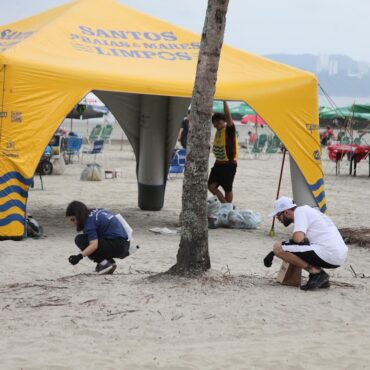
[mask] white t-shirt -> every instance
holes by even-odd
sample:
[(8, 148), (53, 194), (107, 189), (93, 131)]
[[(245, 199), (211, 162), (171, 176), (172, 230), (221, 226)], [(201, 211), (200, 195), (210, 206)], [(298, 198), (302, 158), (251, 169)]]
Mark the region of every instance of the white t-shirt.
[(347, 256), (348, 248), (344, 242), (337, 228), (329, 217), (325, 215), (318, 210), (306, 205), (305, 206), (297, 207), (294, 212), (294, 232), (303, 232), (310, 242), (310, 245), (304, 246), (293, 245), (282, 246), (284, 251), (295, 252), (303, 252), (312, 250), (324, 261), (333, 265), (342, 265)]

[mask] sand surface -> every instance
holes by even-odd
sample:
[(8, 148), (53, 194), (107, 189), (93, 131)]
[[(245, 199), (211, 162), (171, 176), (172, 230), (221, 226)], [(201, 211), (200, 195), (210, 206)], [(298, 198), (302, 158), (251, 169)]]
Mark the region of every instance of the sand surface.
[[(182, 176), (168, 181), (164, 209), (159, 212), (140, 211), (137, 206), (137, 186), (133, 153), (126, 143), (121, 151), (119, 145), (105, 148), (104, 157), (97, 160), (106, 169), (121, 168), (122, 176), (116, 179), (105, 179), (100, 182), (81, 182), (78, 178), (85, 165), (77, 162), (66, 166), (65, 175), (44, 177), (44, 191), (40, 190), (39, 178), (29, 195), (28, 210), (44, 227), (47, 237), (39, 240), (28, 238), (19, 242), (5, 241), (0, 244), (0, 369), (276, 369), (368, 369), (370, 361), (370, 250), (353, 245), (349, 246), (349, 256), (344, 266), (330, 273), (332, 285), (330, 289), (316, 292), (303, 292), (296, 288), (279, 285), (274, 281), (281, 264), (276, 258), (270, 270), (263, 266), (262, 259), (270, 251), (273, 241), (288, 238), (292, 229), (277, 225), (274, 239), (268, 236), (272, 221), (268, 217), (276, 192), (282, 156), (278, 153), (268, 158), (251, 159), (243, 149), (234, 185), (235, 194), (234, 203), (239, 208), (256, 210), (263, 218), (258, 230), (239, 230), (223, 229), (209, 230), (209, 246), (212, 268), (204, 277), (196, 279), (156, 276), (175, 264), (180, 235), (156, 235), (148, 230), (154, 227), (177, 228), (181, 205)], [(141, 246), (140, 251), (126, 259), (117, 261), (118, 267), (114, 275), (98, 276), (94, 274), (94, 264), (86, 258), (75, 267), (67, 262), (68, 255), (78, 253), (73, 241), (76, 232), (64, 217), (66, 205), (75, 198), (92, 207), (104, 207), (123, 214), (134, 230), (135, 239)], [(348, 177), (348, 166), (343, 162), (341, 176), (335, 176), (335, 164), (324, 159), (329, 214), (339, 227), (369, 227), (370, 185), (367, 161), (359, 164), (357, 177)], [(281, 194), (291, 196), (289, 162), (287, 158), (284, 173)]]

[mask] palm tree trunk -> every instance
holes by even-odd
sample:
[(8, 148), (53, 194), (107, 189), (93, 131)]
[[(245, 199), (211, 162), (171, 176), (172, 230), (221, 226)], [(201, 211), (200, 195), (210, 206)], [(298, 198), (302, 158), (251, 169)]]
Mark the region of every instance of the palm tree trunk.
[(180, 274), (199, 274), (209, 269), (211, 265), (208, 249), (207, 189), (208, 167), (210, 144), (212, 107), (218, 68), (226, 21), (226, 16), (229, 0), (208, 0), (208, 4), (201, 42), (195, 82), (191, 104), (189, 136), (188, 140), (186, 165), (183, 186), (181, 222), (182, 228), (180, 244), (177, 256), (177, 264), (171, 268), (170, 272)]

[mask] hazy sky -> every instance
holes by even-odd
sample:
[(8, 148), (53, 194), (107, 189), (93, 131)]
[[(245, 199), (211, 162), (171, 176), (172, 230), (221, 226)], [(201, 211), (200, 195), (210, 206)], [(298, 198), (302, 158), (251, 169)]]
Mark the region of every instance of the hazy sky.
[[(235, 47), (258, 54), (280, 53), (299, 54), (307, 53), (318, 54), (345, 54), (356, 60), (370, 62), (370, 51), (368, 39), (370, 32), (370, 2), (365, 0), (230, 0), (225, 37), (225, 42)], [(206, 10), (207, 0), (117, 0), (117, 1), (162, 19), (199, 33), (202, 29)], [(53, 7), (69, 2), (65, 0), (0, 0), (0, 26), (38, 13)]]

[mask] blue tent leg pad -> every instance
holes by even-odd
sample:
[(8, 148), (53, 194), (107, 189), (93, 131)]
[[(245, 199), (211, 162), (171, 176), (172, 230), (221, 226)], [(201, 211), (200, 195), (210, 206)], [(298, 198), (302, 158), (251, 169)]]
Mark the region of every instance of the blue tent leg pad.
[(138, 204), (140, 209), (144, 210), (157, 211), (162, 209), (164, 202), (165, 184), (161, 185), (149, 185), (138, 183)]

